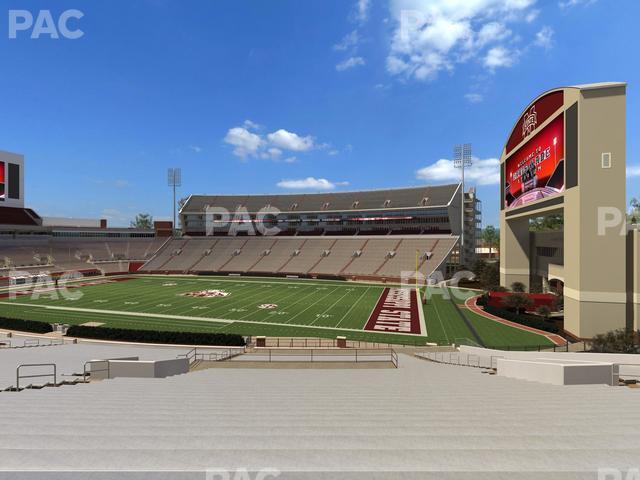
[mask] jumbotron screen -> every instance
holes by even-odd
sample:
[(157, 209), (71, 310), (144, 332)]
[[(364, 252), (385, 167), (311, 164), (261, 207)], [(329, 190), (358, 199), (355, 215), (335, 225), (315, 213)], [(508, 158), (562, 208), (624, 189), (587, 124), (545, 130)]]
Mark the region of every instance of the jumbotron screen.
[(0, 162), (0, 202), (4, 201), (5, 199), (5, 164), (4, 162)]
[(564, 113), (555, 119), (506, 160), (505, 165), (504, 189), (505, 195), (504, 201), (506, 209), (520, 207), (533, 201), (554, 196), (564, 191), (565, 187), (564, 174)]

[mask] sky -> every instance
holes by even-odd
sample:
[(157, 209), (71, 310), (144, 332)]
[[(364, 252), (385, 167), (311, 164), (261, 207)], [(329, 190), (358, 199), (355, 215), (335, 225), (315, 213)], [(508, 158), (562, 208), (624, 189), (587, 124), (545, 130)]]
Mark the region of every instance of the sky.
[[(498, 225), (498, 159), (511, 129), (525, 106), (540, 93), (554, 87), (605, 81), (627, 81), (627, 196), (640, 196), (640, 59), (635, 53), (640, 0), (161, 0), (59, 1), (7, 0), (0, 9), (0, 101), (0, 149), (25, 154), (25, 203), (43, 216), (107, 218), (112, 226), (127, 225), (137, 212), (148, 212), (158, 219), (172, 217), (172, 197), (167, 182), (167, 167), (182, 168), (182, 184), (177, 195), (330, 191), (397, 187), (458, 182), (459, 174), (450, 164), (454, 144), (473, 143), (474, 166), (466, 173), (467, 186), (476, 186), (482, 203), (484, 224)], [(25, 23), (24, 9), (33, 16), (33, 28), (12, 30), (10, 19)]]

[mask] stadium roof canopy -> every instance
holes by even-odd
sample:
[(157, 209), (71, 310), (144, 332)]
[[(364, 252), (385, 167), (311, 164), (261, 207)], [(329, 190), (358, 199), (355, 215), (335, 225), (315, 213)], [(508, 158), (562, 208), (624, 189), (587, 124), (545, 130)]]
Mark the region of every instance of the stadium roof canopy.
[(180, 213), (201, 213), (207, 206), (218, 207), (223, 207), (230, 211), (234, 211), (241, 207), (245, 208), (250, 212), (256, 212), (266, 207), (273, 207), (283, 211), (309, 212), (328, 211), (370, 210), (446, 206), (451, 202), (459, 187), (459, 183), (446, 185), (358, 191), (348, 191), (321, 193), (270, 194), (256, 195), (191, 195), (183, 207)]

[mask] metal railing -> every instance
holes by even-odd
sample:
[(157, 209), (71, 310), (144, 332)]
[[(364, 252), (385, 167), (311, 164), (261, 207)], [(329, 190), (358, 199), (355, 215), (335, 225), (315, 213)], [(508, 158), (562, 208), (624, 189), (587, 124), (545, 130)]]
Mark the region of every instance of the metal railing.
[(255, 359), (254, 361), (271, 363), (280, 362), (309, 362), (313, 363), (324, 362), (347, 362), (352, 363), (379, 362), (391, 362), (395, 368), (398, 368), (398, 355), (396, 351), (392, 349), (353, 349), (349, 348), (336, 350), (317, 349), (286, 350), (265, 348), (252, 353), (245, 354), (242, 358), (248, 361)]
[(395, 368), (398, 368), (399, 363), (398, 358), (398, 354), (392, 348), (391, 353), (391, 360)]
[(209, 349), (202, 349), (201, 347), (199, 352), (197, 346), (186, 353), (177, 355), (178, 358), (187, 358), (191, 366), (198, 361), (220, 361), (228, 359), (241, 353), (244, 353), (245, 349), (228, 349), (222, 352), (218, 351), (209, 351)]
[[(265, 346), (260, 348), (339, 348), (337, 339), (317, 338), (274, 337), (267, 337), (265, 340)], [(403, 340), (396, 343), (375, 342), (363, 340), (356, 340), (346, 339), (347, 348), (372, 349), (389, 349), (405, 347), (425, 347), (430, 345), (425, 339), (411, 341), (409, 340)], [(255, 337), (250, 337), (250, 343), (255, 346), (256, 343)]]
[(505, 357), (495, 355), (487, 357), (476, 354), (466, 353), (455, 351), (449, 352), (432, 352), (416, 353), (415, 355), (420, 358), (426, 359), (434, 362), (453, 365), (472, 367), (476, 368), (497, 369), (497, 359)]
[[(16, 390), (20, 390), (20, 379), (32, 378), (53, 377), (55, 386), (57, 383), (57, 367), (55, 363), (43, 363), (41, 364), (23, 364), (19, 365), (16, 369)], [(53, 367), (53, 373), (42, 374), (32, 375), (20, 375), (20, 370), (24, 367)]]
[(8, 339), (4, 339), (0, 340), (0, 348), (10, 348), (14, 349), (21, 348), (27, 348), (47, 346), (64, 345), (64, 339), (41, 339), (37, 338), (33, 339), (29, 338), (30, 339), (25, 339), (22, 345), (14, 345), (12, 341)]

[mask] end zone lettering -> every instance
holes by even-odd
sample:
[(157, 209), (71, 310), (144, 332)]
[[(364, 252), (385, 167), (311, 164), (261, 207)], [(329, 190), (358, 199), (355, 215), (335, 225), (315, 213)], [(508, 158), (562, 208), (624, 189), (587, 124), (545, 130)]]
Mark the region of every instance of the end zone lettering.
[(405, 288), (386, 288), (383, 292), (365, 326), (365, 330), (391, 333), (414, 334), (420, 334), (420, 326), (417, 297), (415, 289)]

